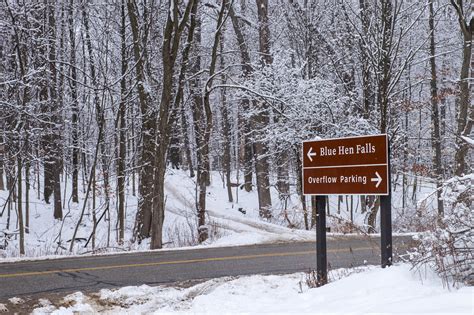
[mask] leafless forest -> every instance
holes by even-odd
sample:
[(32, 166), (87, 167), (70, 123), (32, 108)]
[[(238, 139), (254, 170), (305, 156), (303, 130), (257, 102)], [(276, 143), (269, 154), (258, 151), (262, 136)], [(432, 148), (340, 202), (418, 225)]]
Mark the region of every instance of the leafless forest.
[[(125, 239), (125, 204), (128, 196), (138, 196), (132, 242), (150, 241), (151, 249), (163, 248), (163, 224), (167, 202), (164, 190), (167, 169), (182, 169), (195, 179), (195, 216), (198, 242), (204, 242), (209, 236), (206, 201), (212, 171), (221, 173), (229, 202), (235, 201), (236, 191), (258, 193), (258, 209), (262, 220), (271, 221), (276, 214), (270, 189), (277, 189), (280, 201), (297, 194), (302, 215), (302, 229), (312, 229), (315, 216), (314, 199), (301, 195), (301, 141), (310, 139), (388, 133), (391, 143), (392, 188), (401, 193), (402, 207), (415, 200), (420, 178), (433, 183), (437, 202), (433, 208), (439, 221), (451, 211), (442, 197), (443, 188), (453, 177), (461, 178), (472, 173), (474, 54), (472, 48), (474, 24), (474, 2), (458, 0), (330, 0), (0, 0), (0, 230), (17, 231), (20, 254), (25, 252), (25, 235), (30, 229), (31, 195), (51, 206), (50, 221), (64, 219), (66, 204), (77, 203), (79, 216), (66, 246), (72, 251), (84, 217), (90, 211), (94, 231), (113, 219), (111, 237), (120, 245)], [(360, 196), (368, 233), (377, 231), (378, 197)], [(473, 188), (465, 190), (468, 200)]]

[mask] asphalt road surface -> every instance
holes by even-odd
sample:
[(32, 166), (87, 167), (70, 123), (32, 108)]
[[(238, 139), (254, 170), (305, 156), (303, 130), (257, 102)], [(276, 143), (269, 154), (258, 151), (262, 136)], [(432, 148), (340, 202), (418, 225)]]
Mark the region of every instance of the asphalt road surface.
[[(260, 245), (182, 250), (159, 251), (113, 255), (69, 258), (8, 263), (0, 263), (0, 302), (12, 297), (17, 297), (56, 293), (68, 293), (76, 291), (97, 291), (103, 288), (109, 288), (143, 284), (154, 285), (190, 280), (205, 279), (227, 276), (258, 274), (282, 274), (308, 270), (316, 267), (315, 242), (296, 242), (294, 243), (266, 244)], [(351, 267), (366, 264), (380, 264), (380, 238), (348, 237), (331, 237), (328, 241), (328, 260), (329, 268)], [(397, 252), (403, 252), (410, 237), (394, 237), (394, 260)]]

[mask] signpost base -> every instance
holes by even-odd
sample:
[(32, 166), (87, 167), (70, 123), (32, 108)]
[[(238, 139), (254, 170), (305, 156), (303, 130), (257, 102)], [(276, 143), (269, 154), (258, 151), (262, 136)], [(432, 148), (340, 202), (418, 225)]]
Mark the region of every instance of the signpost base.
[[(389, 170), (387, 179), (388, 185), (389, 194), (385, 196), (381, 196), (380, 199), (381, 210), (380, 217), (381, 247), (381, 264), (382, 268), (392, 265), (392, 234), (391, 193), (391, 173)], [(390, 166), (391, 161), (390, 156), (390, 142), (388, 142), (388, 169), (390, 170)]]
[(317, 210), (316, 227), (316, 238), (317, 270), (317, 286), (321, 286), (327, 283), (328, 279), (327, 274), (327, 258), (326, 235), (326, 200), (327, 196), (316, 196), (316, 206)]
[(389, 195), (387, 196), (381, 196), (380, 198), (381, 210), (380, 217), (380, 221), (381, 229), (380, 227), (381, 235), (381, 264), (382, 268), (392, 265), (392, 235), (391, 212), (391, 196)]

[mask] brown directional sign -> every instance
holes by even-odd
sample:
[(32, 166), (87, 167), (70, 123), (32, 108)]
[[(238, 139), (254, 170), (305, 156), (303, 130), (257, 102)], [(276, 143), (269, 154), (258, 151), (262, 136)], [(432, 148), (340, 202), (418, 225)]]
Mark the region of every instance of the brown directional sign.
[(320, 140), (303, 142), (303, 193), (308, 195), (353, 194), (388, 195), (389, 191), (388, 178), (388, 143), (387, 134), (380, 135)]

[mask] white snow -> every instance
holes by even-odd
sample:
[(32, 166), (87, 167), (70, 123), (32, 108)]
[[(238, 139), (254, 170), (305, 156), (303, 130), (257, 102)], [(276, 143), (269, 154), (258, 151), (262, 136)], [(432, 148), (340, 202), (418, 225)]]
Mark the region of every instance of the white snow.
[(13, 297), (13, 298), (8, 299), (9, 302), (15, 305), (21, 304), (25, 302), (23, 299), (17, 297)]
[(234, 314), (239, 313), (253, 314), (270, 313), (274, 314), (335, 313), (349, 313), (354, 314), (379, 313), (430, 314), (434, 313), (457, 314), (473, 314), (474, 287), (446, 288), (438, 277), (427, 270), (422, 273), (412, 271), (408, 264), (401, 264), (384, 269), (372, 266), (355, 269), (339, 269), (331, 272), (332, 282), (320, 288), (308, 288), (305, 283), (306, 275), (302, 273), (287, 275), (267, 275), (245, 276), (233, 279), (229, 278), (214, 279), (186, 288), (140, 286), (136, 287), (126, 287), (116, 290), (103, 289), (98, 295), (85, 296), (79, 292), (68, 296), (64, 299), (72, 305), (56, 307), (49, 305), (36, 309), (34, 314), (50, 313), (55, 314), (71, 314), (75, 312), (98, 312), (106, 314), (126, 313), (130, 314), (145, 313), (149, 314), (172, 313)]
[(6, 312), (8, 312), (8, 309), (5, 304), (0, 303), (0, 311), (1, 313)]
[(472, 147), (474, 147), (474, 139), (472, 139), (466, 136), (461, 136), (461, 138), (465, 141)]

